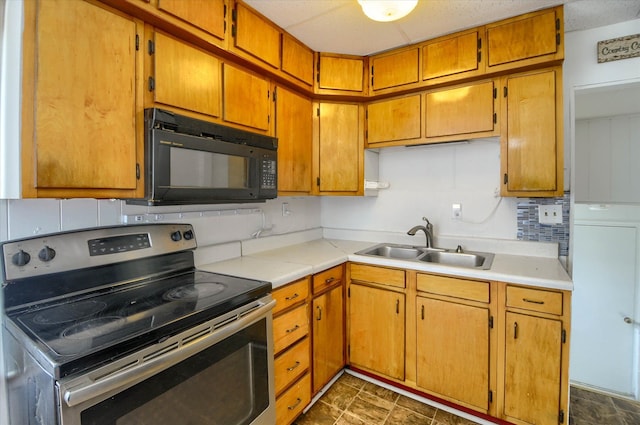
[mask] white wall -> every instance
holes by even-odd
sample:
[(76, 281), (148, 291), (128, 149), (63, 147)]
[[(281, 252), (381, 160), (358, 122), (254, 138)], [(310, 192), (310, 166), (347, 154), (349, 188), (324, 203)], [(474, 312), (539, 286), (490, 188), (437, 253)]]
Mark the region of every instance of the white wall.
[[(462, 143), (380, 149), (379, 180), (391, 183), (389, 189), (380, 190), (378, 196), (369, 198), (339, 197), (322, 198), (322, 226), (332, 228), (400, 232), (405, 232), (414, 225), (421, 224), (421, 219), (424, 215), (434, 224), (435, 235), (469, 236), (516, 240), (517, 227), (516, 198), (498, 198), (500, 166), (500, 148), (498, 137)], [(462, 204), (462, 220), (453, 220), (452, 215), (452, 203)]]

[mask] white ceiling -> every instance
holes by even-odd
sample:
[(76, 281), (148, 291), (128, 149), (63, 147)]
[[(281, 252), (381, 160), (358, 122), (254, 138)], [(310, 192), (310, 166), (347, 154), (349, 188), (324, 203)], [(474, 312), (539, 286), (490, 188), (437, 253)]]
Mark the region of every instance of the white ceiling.
[(384, 23), (372, 21), (365, 17), (356, 0), (245, 0), (245, 2), (307, 45), (315, 51), (360, 55), (367, 55), (433, 38), (450, 33), (564, 3), (565, 32), (592, 28), (640, 18), (640, 0), (420, 0), (415, 10), (406, 17), (394, 22)]

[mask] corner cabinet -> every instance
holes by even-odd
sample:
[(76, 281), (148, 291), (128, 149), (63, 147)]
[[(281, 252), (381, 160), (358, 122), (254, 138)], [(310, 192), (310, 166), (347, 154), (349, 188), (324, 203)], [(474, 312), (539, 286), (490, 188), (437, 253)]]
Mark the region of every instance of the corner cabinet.
[(568, 377), (570, 313), (571, 293), (515, 286), (506, 284), (504, 294), (505, 306), (503, 335), (504, 341), (504, 389), (502, 393), (502, 416), (507, 420), (516, 424), (556, 425), (568, 423)]
[(344, 265), (340, 265), (314, 275), (312, 280), (313, 294), (312, 306), (313, 366), (313, 394), (317, 393), (335, 376), (342, 370), (345, 364), (344, 346), (345, 332), (343, 285)]
[(405, 274), (404, 270), (357, 264), (350, 264), (350, 280), (348, 290), (349, 303), (348, 312), (349, 335), (348, 340), (348, 357), (350, 365), (402, 381), (405, 377)]
[(366, 58), (357, 56), (347, 55), (337, 55), (325, 53), (319, 53), (317, 56), (316, 83), (316, 93), (323, 94), (354, 95), (365, 95), (367, 86), (365, 78), (366, 68)]
[(144, 154), (142, 112), (142, 52), (137, 47), (143, 34), (143, 22), (99, 3), (83, 1), (26, 1), (24, 5), (23, 72), (22, 85), (22, 197), (78, 198), (83, 197), (106, 198), (123, 198), (142, 197), (144, 188), (140, 169)]
[(562, 71), (560, 66), (531, 72), (506, 76), (502, 80), (502, 91), (504, 97), (502, 101), (501, 146), (501, 171), (502, 179), (501, 196), (546, 197), (562, 196), (564, 188), (563, 183), (563, 142)]
[(314, 119), (314, 174), (315, 179), (314, 194), (325, 195), (364, 195), (364, 108), (361, 104), (347, 103), (315, 102), (316, 112)]

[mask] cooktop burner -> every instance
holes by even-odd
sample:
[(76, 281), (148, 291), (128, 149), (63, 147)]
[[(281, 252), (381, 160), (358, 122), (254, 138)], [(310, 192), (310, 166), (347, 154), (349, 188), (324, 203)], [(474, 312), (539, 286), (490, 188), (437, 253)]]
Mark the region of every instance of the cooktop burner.
[(192, 285), (181, 286), (168, 291), (164, 294), (163, 298), (169, 301), (186, 300), (192, 300), (200, 298), (207, 298), (215, 295), (225, 290), (224, 284), (209, 282), (204, 283), (199, 283)]
[(70, 308), (66, 305), (57, 306), (44, 311), (39, 312), (33, 319), (34, 323), (44, 325), (51, 324), (51, 325), (64, 323), (90, 317), (102, 311), (107, 307), (107, 303), (94, 300), (87, 300), (74, 303), (73, 308)]

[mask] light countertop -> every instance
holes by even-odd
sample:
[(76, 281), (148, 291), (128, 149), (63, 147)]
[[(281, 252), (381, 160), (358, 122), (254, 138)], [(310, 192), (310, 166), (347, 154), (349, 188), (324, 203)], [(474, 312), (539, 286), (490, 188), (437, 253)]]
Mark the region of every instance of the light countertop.
[(348, 261), (384, 266), (409, 269), (461, 277), (501, 281), (550, 289), (573, 290), (573, 282), (557, 258), (520, 255), (512, 255), (496, 253), (490, 270), (482, 270), (403, 260), (358, 255), (354, 253), (377, 244), (370, 242), (321, 238), (271, 249), (253, 252), (235, 258), (197, 265), (200, 269), (213, 272), (269, 281), (275, 288)]

